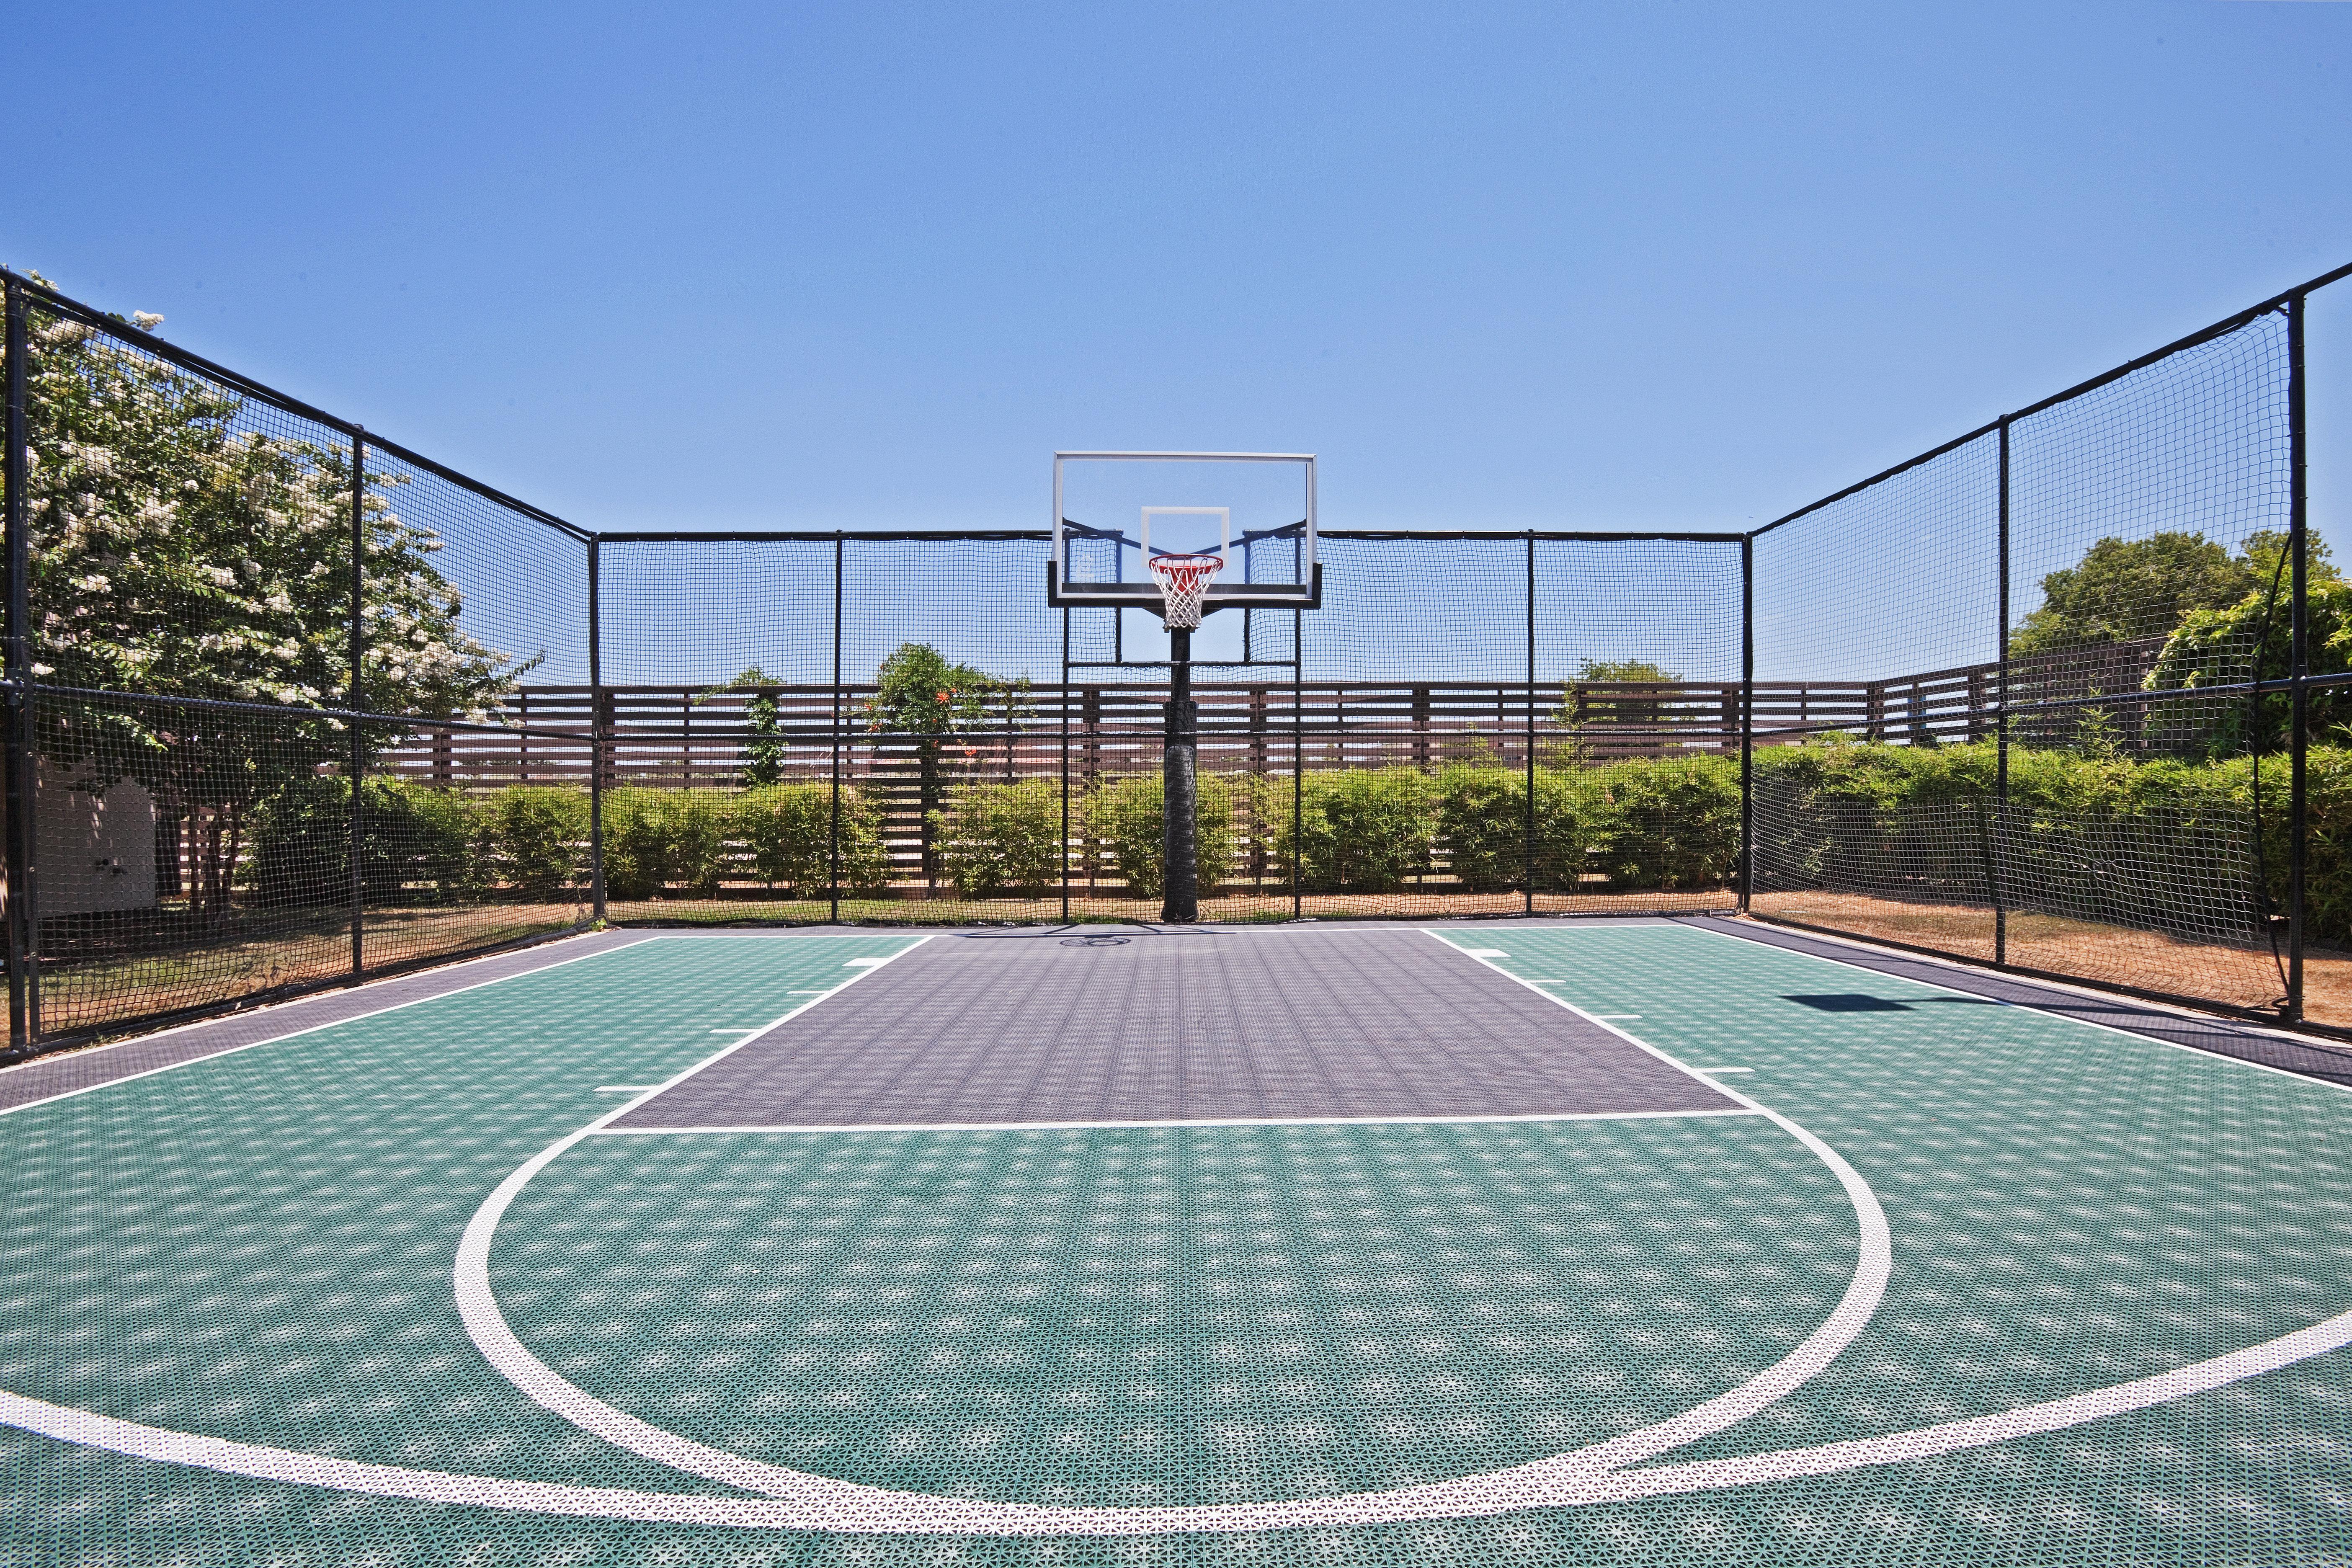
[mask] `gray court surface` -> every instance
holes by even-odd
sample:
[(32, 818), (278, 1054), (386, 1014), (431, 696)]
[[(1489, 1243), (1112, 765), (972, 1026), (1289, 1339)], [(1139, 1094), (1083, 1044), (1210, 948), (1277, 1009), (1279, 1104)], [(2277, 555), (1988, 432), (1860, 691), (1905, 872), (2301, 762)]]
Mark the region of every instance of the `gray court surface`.
[(937, 936), (631, 1111), (617, 1128), (843, 1126), (1342, 1117), (1545, 1115), (1739, 1109), (1720, 1091), (1421, 931), (1412, 929), (1129, 931), (1116, 942), (1056, 930)]

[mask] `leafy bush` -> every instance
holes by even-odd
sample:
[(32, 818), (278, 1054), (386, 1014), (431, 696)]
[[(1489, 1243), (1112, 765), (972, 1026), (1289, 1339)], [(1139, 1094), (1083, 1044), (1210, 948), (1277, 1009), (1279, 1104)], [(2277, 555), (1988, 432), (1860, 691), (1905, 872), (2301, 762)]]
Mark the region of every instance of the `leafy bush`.
[[(480, 815), (472, 803), (456, 792), (429, 789), (393, 780), (368, 780), (362, 789), (362, 875), (365, 899), (371, 904), (450, 901), (479, 893), (485, 870)], [(351, 795), (347, 781), (337, 776), (298, 775), (263, 803), (255, 814), (251, 858), (245, 870), (255, 903), (273, 907), (344, 903), (349, 900), (351, 876)]]
[(1017, 891), (1035, 896), (1060, 881), (1065, 860), (1060, 786), (1055, 779), (1037, 778), (1010, 784), (970, 785), (956, 795), (949, 810), (933, 814), (933, 835), (944, 868), (961, 897), (979, 900)]
[[(1456, 763), (1444, 768), (1435, 778), (1435, 841), (1446, 871), (1471, 891), (1490, 892), (1519, 889), (1527, 879), (1525, 770), (1487, 764)], [(1581, 831), (1584, 795), (1577, 770), (1538, 767), (1536, 773), (1535, 873), (1538, 890), (1577, 890), (1584, 872), (1594, 868)]]
[[(1132, 897), (1150, 900), (1163, 894), (1165, 860), (1162, 776), (1153, 773), (1100, 782), (1086, 798), (1084, 815), (1087, 826), (1108, 867), (1126, 882)], [(1197, 779), (1195, 823), (1198, 891), (1205, 898), (1231, 874), (1234, 861), (1233, 791), (1223, 779), (1203, 774)]]
[(653, 898), (667, 887), (679, 886), (702, 895), (715, 892), (725, 870), (723, 860), (728, 827), (727, 797), (709, 791), (624, 788), (607, 792), (604, 804), (604, 859), (607, 893), (615, 900), (633, 900)]
[(1302, 886), (1310, 891), (1394, 891), (1410, 879), (1428, 873), (1438, 827), (1437, 790), (1430, 776), (1414, 767), (1390, 767), (1307, 773), (1303, 805), (1295, 801), (1291, 779), (1261, 777), (1253, 783), (1253, 814), (1260, 838), (1268, 846), (1269, 858), (1286, 879), (1303, 833)]
[[(729, 829), (749, 853), (753, 872), (772, 888), (782, 887), (803, 898), (828, 892), (833, 879), (833, 809), (831, 787), (823, 784), (772, 784), (747, 790), (730, 800)], [(845, 890), (867, 891), (887, 883), (888, 867), (878, 813), (862, 793), (845, 788), (841, 795), (840, 879)]]
[[(1738, 858), (1740, 820), (1739, 769), (1736, 759), (1719, 756), (1690, 756), (1615, 763), (1562, 780), (1563, 793), (1575, 795), (1569, 833), (1580, 847), (1592, 868), (1607, 875), (1611, 889), (1675, 890), (1723, 887), (1733, 879)], [(1552, 842), (1539, 840), (1539, 854), (1552, 850)], [(1545, 776), (1538, 772), (1538, 806)]]
[(485, 808), (499, 877), (522, 896), (539, 899), (554, 898), (587, 883), (591, 822), (588, 795), (581, 790), (551, 786), (514, 785), (501, 791)]

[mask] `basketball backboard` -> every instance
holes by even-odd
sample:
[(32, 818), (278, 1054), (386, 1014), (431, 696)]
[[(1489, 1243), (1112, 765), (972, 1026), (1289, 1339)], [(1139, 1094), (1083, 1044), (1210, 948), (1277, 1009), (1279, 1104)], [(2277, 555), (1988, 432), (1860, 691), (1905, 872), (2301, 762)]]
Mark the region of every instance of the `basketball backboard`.
[(1225, 563), (1205, 590), (1203, 611), (1237, 607), (1314, 607), (1320, 600), (1316, 558), (1315, 460), (1313, 455), (1141, 452), (1056, 452), (1054, 464), (1053, 551), (1048, 571), (1048, 601), (1055, 605), (1161, 608), (1161, 591), (1147, 563), (1163, 554), (1218, 554)]

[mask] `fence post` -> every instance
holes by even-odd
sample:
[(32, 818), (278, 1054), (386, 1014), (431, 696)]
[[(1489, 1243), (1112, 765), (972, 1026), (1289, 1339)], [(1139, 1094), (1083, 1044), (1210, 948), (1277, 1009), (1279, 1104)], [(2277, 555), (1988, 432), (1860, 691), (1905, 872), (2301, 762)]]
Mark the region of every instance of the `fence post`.
[(1741, 543), (1742, 609), (1742, 669), (1739, 703), (1740, 802), (1740, 858), (1738, 908), (1741, 915), (1750, 912), (1756, 865), (1754, 828), (1753, 758), (1754, 660), (1754, 597), (1753, 576), (1754, 536), (1743, 536)]
[(600, 923), (605, 920), (607, 911), (603, 814), (606, 750), (605, 714), (601, 669), (601, 538), (592, 537), (588, 542), (589, 695), (591, 707), (590, 837), (592, 917)]
[(1070, 686), (1069, 664), (1071, 623), (1069, 607), (1064, 606), (1061, 617), (1061, 666), (1059, 692), (1060, 727), (1060, 920), (1066, 926), (1071, 920), (1070, 852), (1071, 836), (1070, 793)]
[(1998, 533), (1996, 745), (1996, 781), (1987, 858), (1989, 893), (1994, 912), (1994, 964), (2006, 964), (2006, 904), (2003, 855), (2008, 826), (2011, 679), (2010, 672), (2011, 488), (2011, 420), (2004, 416), (1998, 426)]
[(1537, 697), (1536, 679), (1536, 645), (1535, 534), (1531, 529), (1525, 534), (1526, 711), (1524, 742), (1523, 910), (1532, 915), (1536, 862), (1535, 748)]
[(5, 281), (5, 446), (6, 670), (6, 957), (9, 989), (10, 1047), (12, 1054), (29, 1051), (38, 1035), (37, 936), (31, 900), (34, 787), (29, 742), (32, 708), (29, 691), (29, 547), (25, 481), (28, 446), (26, 359), (28, 353), (25, 300), (18, 282), (13, 277)]
[(2305, 998), (2305, 877), (2307, 850), (2306, 738), (2308, 711), (2309, 637), (2307, 608), (2307, 445), (2305, 374), (2305, 295), (2295, 294), (2287, 304), (2289, 364), (2288, 413), (2290, 432), (2291, 673), (2291, 758), (2289, 831), (2288, 927), (2289, 968), (2284, 1012), (2288, 1022), (2302, 1022)]
[(834, 552), (832, 635), (832, 700), (833, 703), (830, 797), (829, 868), (829, 921), (836, 925), (840, 920), (840, 844), (842, 819), (844, 702), (842, 664), (845, 535), (836, 530)]
[(364, 436), (355, 432), (352, 439), (350, 512), (352, 563), (349, 640), (351, 732), (349, 762), (350, 791), (349, 855), (350, 869), (352, 982), (357, 984), (364, 975), (364, 726), (357, 716), (366, 710), (363, 680), (366, 541), (364, 510)]

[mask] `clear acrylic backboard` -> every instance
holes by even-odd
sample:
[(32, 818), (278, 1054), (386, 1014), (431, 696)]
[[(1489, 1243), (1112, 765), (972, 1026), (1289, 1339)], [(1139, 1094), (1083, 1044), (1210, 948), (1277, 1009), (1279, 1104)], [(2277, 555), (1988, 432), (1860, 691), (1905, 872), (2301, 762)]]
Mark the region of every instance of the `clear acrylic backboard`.
[(1320, 598), (1315, 552), (1315, 458), (1306, 454), (1057, 452), (1054, 463), (1053, 552), (1048, 583), (1049, 602), (1060, 605), (1162, 608), (1161, 588), (1147, 563), (1156, 555), (1215, 553), (1224, 562), (1205, 590), (1203, 610), (1234, 607), (1314, 607)]

